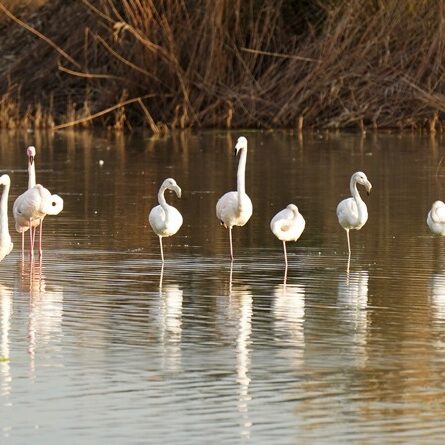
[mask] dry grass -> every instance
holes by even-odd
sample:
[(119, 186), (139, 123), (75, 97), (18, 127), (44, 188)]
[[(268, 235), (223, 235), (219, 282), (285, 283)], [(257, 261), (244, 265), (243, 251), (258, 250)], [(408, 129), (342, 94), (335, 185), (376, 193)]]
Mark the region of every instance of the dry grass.
[[(0, 126), (10, 128), (31, 126), (61, 128), (70, 123), (87, 126), (94, 121), (118, 130), (144, 125), (159, 135), (169, 128), (203, 127), (322, 128), (424, 128), (430, 131), (443, 131), (445, 104), (444, 54), (445, 44), (445, 12), (442, 0), (395, 1), (347, 0), (317, 3), (318, 16), (325, 20), (312, 26), (303, 20), (297, 22), (299, 1), (287, 2), (280, 0), (158, 0), (98, 0), (94, 2), (82, 1), (49, 2), (36, 10), (0, 21), (0, 33), (8, 36), (0, 45), (5, 62), (0, 65)], [(294, 14), (289, 14), (289, 4), (294, 4)]]

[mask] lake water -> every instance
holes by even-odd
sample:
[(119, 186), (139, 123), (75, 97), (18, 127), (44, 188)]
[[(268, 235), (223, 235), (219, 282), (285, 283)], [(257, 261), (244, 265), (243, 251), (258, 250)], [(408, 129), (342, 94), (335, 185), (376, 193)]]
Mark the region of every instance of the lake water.
[[(425, 219), (433, 200), (445, 198), (445, 144), (441, 139), (409, 134), (309, 134), (301, 138), (286, 132), (181, 133), (159, 141), (140, 134), (124, 135), (71, 132), (53, 134), (0, 133), (0, 172), (11, 174), (10, 217), (14, 198), (27, 188), (26, 146), (36, 145), (37, 181), (63, 197), (66, 206), (59, 216), (45, 218), (43, 261), (30, 264), (27, 255), (22, 262), (19, 237), (11, 219), (9, 224), (15, 248), (0, 264), (0, 443), (11, 444), (67, 444), (90, 443), (126, 444), (167, 443), (194, 444), (270, 444), (443, 443), (445, 435), (445, 243), (429, 233)], [(236, 138), (243, 133), (249, 140), (246, 186), (255, 210), (247, 226), (233, 229), (235, 261), (231, 270), (227, 232), (215, 217), (215, 202), (224, 192), (235, 189), (237, 158), (232, 157)], [(351, 231), (352, 256), (348, 274), (346, 232), (337, 224), (336, 203), (349, 195), (349, 178), (356, 170), (364, 170), (374, 187), (369, 197), (361, 190), (368, 207), (369, 221), (360, 231)], [(155, 205), (159, 185), (168, 176), (174, 177), (184, 192), (181, 200), (169, 192), (166, 199), (181, 211), (185, 223), (176, 236), (164, 240), (165, 267), (161, 268), (158, 240), (148, 225), (147, 212)], [(300, 241), (288, 244), (289, 268), (285, 286), (282, 246), (269, 230), (270, 217), (290, 203), (296, 203), (307, 222)]]

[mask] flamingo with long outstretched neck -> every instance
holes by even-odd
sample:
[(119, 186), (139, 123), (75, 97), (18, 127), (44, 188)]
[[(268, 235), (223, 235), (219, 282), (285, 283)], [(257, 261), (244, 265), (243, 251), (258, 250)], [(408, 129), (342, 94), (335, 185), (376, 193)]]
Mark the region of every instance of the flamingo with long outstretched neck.
[(247, 139), (243, 136), (239, 137), (235, 146), (235, 156), (241, 151), (237, 173), (237, 191), (231, 191), (224, 194), (218, 201), (216, 207), (216, 214), (222, 225), (229, 229), (230, 255), (233, 262), (232, 230), (233, 226), (244, 226), (250, 218), (253, 212), (253, 208), (251, 200), (245, 190), (245, 174), (247, 154)]
[(0, 201), (0, 262), (7, 255), (11, 252), (13, 248), (13, 244), (10, 236), (8, 224), (8, 199), (10, 187), (10, 178), (7, 174), (3, 174), (0, 178), (0, 185), (4, 186)]
[[(28, 189), (30, 189), (36, 185), (35, 159), (36, 151), (34, 146), (29, 146), (26, 151), (27, 156), (28, 160)], [(29, 228), (29, 224), (27, 221), (26, 224), (18, 226), (18, 232), (21, 233), (22, 243), (22, 257), (24, 250), (24, 237), (25, 233)], [(19, 204), (19, 198), (17, 198), (13, 205), (13, 215), (15, 220), (18, 217), (17, 212), (17, 207)], [(40, 220), (34, 220), (33, 223), (33, 238), (35, 235), (36, 227), (40, 224)]]

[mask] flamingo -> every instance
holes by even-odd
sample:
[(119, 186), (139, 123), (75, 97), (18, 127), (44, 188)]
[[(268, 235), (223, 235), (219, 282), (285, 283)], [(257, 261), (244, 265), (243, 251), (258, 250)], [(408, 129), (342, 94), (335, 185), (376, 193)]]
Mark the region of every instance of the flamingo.
[[(26, 151), (28, 159), (28, 189), (30, 189), (36, 185), (35, 159), (36, 150), (34, 146), (29, 146)], [(17, 229), (22, 236), (22, 256), (24, 251), (24, 232), (29, 229), (29, 222), (26, 222), (26, 224)], [(19, 216), (16, 213), (17, 206), (19, 205), (18, 200), (20, 198), (17, 198), (13, 206), (13, 215), (15, 219)], [(34, 220), (33, 223), (34, 230), (40, 224), (40, 220)], [(35, 231), (32, 235), (35, 236)]]
[(293, 204), (289, 204), (286, 208), (277, 213), (272, 219), (270, 225), (272, 232), (277, 238), (283, 242), (283, 246), (285, 261), (285, 268), (287, 272), (288, 263), (286, 248), (286, 241), (297, 241), (300, 237), (305, 227), (305, 219), (299, 211), (297, 206)]
[(445, 203), (439, 200), (434, 202), (431, 209), (428, 214), (427, 219), (427, 223), (431, 231), (435, 234), (445, 236)]
[(183, 218), (180, 212), (174, 207), (167, 204), (164, 194), (166, 190), (174, 191), (179, 199), (181, 196), (181, 189), (173, 178), (165, 179), (160, 188), (158, 194), (158, 199), (159, 205), (151, 209), (148, 217), (150, 225), (159, 238), (162, 263), (164, 263), (163, 247), (162, 242), (162, 238), (174, 235), (180, 228), (183, 222)]
[(346, 230), (348, 246), (348, 263), (351, 255), (349, 232), (350, 229), (360, 230), (366, 222), (368, 218), (367, 206), (361, 197), (357, 189), (357, 184), (363, 185), (369, 196), (372, 186), (364, 172), (356, 172), (351, 176), (350, 185), (350, 189), (352, 197), (342, 200), (337, 207), (337, 215), (340, 225)]
[(0, 202), (0, 262), (7, 255), (11, 252), (13, 248), (13, 244), (9, 233), (8, 222), (8, 197), (11, 183), (10, 178), (7, 174), (3, 174), (0, 178), (0, 185), (4, 186)]
[[(46, 215), (58, 215), (63, 209), (63, 199), (59, 196), (55, 194), (51, 194), (48, 189), (38, 184), (29, 189), (17, 198), (14, 204), (14, 213), (16, 225), (16, 230), (19, 232), (25, 231), (24, 227), (26, 226), (30, 229), (40, 224), (39, 241), (39, 255), (42, 256), (42, 242), (43, 220)], [(33, 230), (30, 230), (30, 257), (33, 258), (34, 240)]]
[(230, 255), (233, 262), (232, 230), (233, 226), (244, 226), (250, 218), (253, 212), (253, 208), (251, 200), (245, 191), (245, 173), (247, 153), (247, 139), (243, 136), (239, 137), (235, 146), (235, 156), (241, 151), (237, 174), (237, 191), (231, 191), (224, 194), (218, 201), (216, 205), (216, 214), (222, 225), (229, 229)]

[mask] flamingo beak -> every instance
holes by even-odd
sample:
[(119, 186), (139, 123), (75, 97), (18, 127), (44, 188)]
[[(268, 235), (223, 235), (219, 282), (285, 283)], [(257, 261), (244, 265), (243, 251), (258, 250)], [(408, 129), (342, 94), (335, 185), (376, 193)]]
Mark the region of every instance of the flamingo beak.
[(181, 198), (182, 191), (180, 187), (178, 185), (174, 190), (176, 193), (178, 198)]
[(34, 156), (29, 156), (29, 161), (31, 165), (33, 164), (34, 160)]
[(369, 196), (372, 189), (372, 186), (370, 182), (368, 181), (365, 185), (367, 193), (368, 197)]

